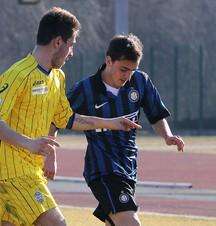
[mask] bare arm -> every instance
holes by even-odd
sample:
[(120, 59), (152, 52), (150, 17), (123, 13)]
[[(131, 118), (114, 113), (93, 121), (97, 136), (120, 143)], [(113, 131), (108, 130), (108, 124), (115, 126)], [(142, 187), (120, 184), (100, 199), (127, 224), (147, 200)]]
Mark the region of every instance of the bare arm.
[(21, 147), (22, 148), (26, 148), (26, 147), (30, 141), (30, 138), (26, 136), (22, 135), (19, 134), (14, 131), (8, 127), (8, 125), (2, 120), (0, 120), (0, 140), (1, 140), (12, 145)]
[[(50, 154), (46, 156), (43, 169), (44, 173), (44, 176), (48, 178), (49, 179), (53, 180), (55, 175), (56, 175), (57, 169), (57, 163), (56, 154), (56, 150), (54, 150), (54, 151), (50, 153)], [(51, 124), (50, 127), (49, 133), (49, 137), (53, 137), (54, 140), (57, 136), (58, 128), (53, 124)]]
[(160, 120), (153, 125), (152, 126), (156, 133), (162, 137), (163, 137), (167, 145), (176, 145), (178, 150), (183, 152), (184, 144), (184, 142), (180, 136), (174, 135), (173, 135), (167, 122), (166, 119), (161, 119), (163, 120)]
[(0, 120), (0, 140), (14, 146), (18, 146), (18, 147), (26, 149), (35, 154), (44, 155), (48, 154), (53, 151), (54, 147), (52, 146), (59, 146), (59, 144), (57, 142), (50, 138), (46, 137), (42, 137), (37, 139), (33, 139), (24, 135), (20, 134), (13, 130), (2, 120)]
[(75, 117), (72, 129), (75, 130), (85, 130), (100, 129), (104, 128), (114, 130), (123, 130), (128, 131), (131, 129), (137, 128), (138, 129), (142, 127), (126, 118), (122, 117), (114, 118), (110, 119), (106, 119), (92, 116), (87, 116), (76, 114), (75, 113)]

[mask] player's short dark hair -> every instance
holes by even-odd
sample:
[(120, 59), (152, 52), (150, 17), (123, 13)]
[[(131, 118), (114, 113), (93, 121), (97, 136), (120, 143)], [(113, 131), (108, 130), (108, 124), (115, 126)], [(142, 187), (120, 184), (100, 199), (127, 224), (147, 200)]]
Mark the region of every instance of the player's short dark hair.
[(108, 51), (107, 49), (106, 56), (111, 56), (112, 61), (121, 60), (130, 60), (135, 62), (142, 58), (143, 52), (143, 45), (139, 38), (136, 36), (132, 34), (127, 34), (129, 35), (117, 35), (112, 38), (109, 44)]
[(81, 27), (80, 23), (76, 17), (68, 11), (63, 9), (59, 7), (54, 7), (49, 10), (49, 11), (45, 13), (40, 22), (39, 25), (37, 36), (37, 44), (40, 45), (45, 45), (49, 44), (52, 39), (61, 36), (64, 42), (65, 42), (70, 38), (71, 38), (74, 33), (79, 31)]

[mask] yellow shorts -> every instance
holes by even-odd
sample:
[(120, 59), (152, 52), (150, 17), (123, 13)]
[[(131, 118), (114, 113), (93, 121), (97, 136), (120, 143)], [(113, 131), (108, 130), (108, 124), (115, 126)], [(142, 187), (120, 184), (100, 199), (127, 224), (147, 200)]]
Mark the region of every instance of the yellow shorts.
[(40, 215), (48, 210), (53, 208), (57, 206), (57, 205), (50, 192), (47, 187), (47, 182), (45, 179), (36, 177), (23, 176), (23, 177), (16, 178), (0, 181), (0, 217), (1, 221), (7, 221), (12, 223), (16, 225), (28, 226), (33, 225), (33, 223)]

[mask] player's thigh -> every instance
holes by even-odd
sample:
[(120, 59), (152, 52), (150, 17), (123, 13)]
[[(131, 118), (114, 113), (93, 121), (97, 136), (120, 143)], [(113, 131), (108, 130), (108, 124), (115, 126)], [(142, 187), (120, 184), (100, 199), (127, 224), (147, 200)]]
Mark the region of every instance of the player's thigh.
[(43, 178), (36, 178), (27, 176), (23, 176), (25, 177), (16, 178), (9, 180), (5, 183), (5, 187), (7, 191), (6, 193), (8, 197), (7, 199), (4, 199), (5, 213), (6, 213), (2, 220), (13, 223), (15, 222), (19, 222), (18, 226), (19, 225), (32, 225), (41, 214), (47, 211), (56, 207), (57, 205), (47, 187), (46, 182)]
[(124, 212), (119, 212), (115, 214), (109, 214), (109, 216), (112, 220), (115, 225), (122, 226), (140, 226), (141, 224), (137, 214), (137, 212), (133, 211), (122, 211)]
[(66, 222), (64, 217), (59, 208), (57, 207), (52, 209), (51, 209), (41, 214), (34, 223), (35, 226), (45, 226), (49, 225), (56, 226), (66, 226)]
[(15, 210), (14, 212), (14, 207), (12, 207), (10, 203), (11, 197), (8, 191), (9, 187), (10, 187), (10, 183), (6, 183), (5, 181), (0, 181), (0, 225), (7, 226), (15, 226), (19, 225), (20, 222), (19, 221), (15, 215), (16, 215)]

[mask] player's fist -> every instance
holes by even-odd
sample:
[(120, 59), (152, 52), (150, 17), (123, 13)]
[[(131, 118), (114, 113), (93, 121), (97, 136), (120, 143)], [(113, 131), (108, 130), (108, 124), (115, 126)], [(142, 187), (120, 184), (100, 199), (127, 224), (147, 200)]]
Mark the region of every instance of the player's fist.
[(180, 136), (174, 135), (172, 136), (167, 136), (165, 139), (166, 144), (169, 145), (176, 145), (178, 150), (178, 151), (183, 152), (184, 146), (185, 144), (183, 140)]
[(26, 147), (25, 148), (29, 150), (32, 153), (40, 155), (46, 156), (55, 151), (55, 148), (60, 146), (58, 142), (56, 142), (54, 138), (50, 137), (43, 137), (35, 139), (30, 139), (29, 142), (26, 143)]

